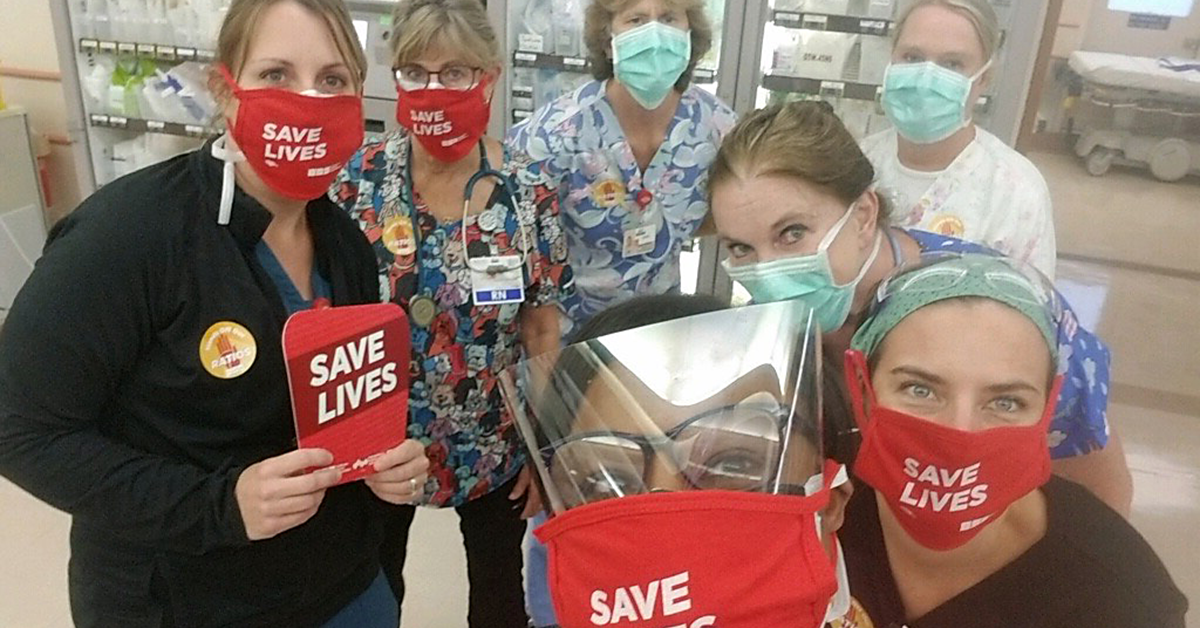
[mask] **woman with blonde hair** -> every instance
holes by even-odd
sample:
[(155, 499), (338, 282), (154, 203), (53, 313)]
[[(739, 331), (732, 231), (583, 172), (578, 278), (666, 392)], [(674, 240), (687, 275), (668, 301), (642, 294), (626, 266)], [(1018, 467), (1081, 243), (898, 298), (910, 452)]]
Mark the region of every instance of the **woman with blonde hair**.
[[(361, 93), (366, 63), (341, 0), (233, 0), (220, 32), (213, 82), (224, 108), (228, 133), (201, 149), (125, 176), (102, 188), (55, 228), (40, 262), (7, 317), (0, 349), (0, 474), (73, 517), (69, 585), (73, 621), (79, 627), (297, 626), (394, 628), (395, 603), (381, 571), (378, 550), (386, 510), (417, 498), (427, 462), (418, 443), (410, 441), (383, 455), (366, 481), (341, 484), (329, 451), (297, 447), (280, 336), (288, 315), (323, 300), (339, 306), (379, 301), (371, 249), (357, 227), (324, 195), (333, 177), (362, 141)], [(282, 128), (303, 130), (283, 138)]]
[[(392, 61), (398, 93), (398, 130), (366, 143), (353, 157), (330, 194), (356, 220), (376, 250), (376, 267), (384, 298), (405, 308), (412, 326), (412, 350), (409, 437), (422, 442), (432, 463), (422, 505), (457, 509), (467, 555), (470, 596), (468, 623), (473, 627), (525, 627), (521, 549), (526, 517), (540, 509), (512, 419), (500, 400), (497, 373), (526, 356), (558, 347), (559, 302), (571, 282), (564, 236), (558, 220), (558, 197), (552, 182), (529, 171), (529, 159), (485, 135), (492, 97), (502, 68), (495, 33), (479, 0), (401, 0), (393, 12)], [(390, 520), (382, 551), (385, 570), (398, 600), (404, 598), (403, 569), (414, 508), (405, 508)]]
[(1003, 37), (996, 12), (986, 0), (917, 0), (907, 7), (893, 29), (894, 47), (883, 85), (882, 106), (894, 128), (864, 139), (862, 148), (877, 169), (879, 186), (895, 204), (897, 226), (916, 228), (981, 244), (1034, 266), (1052, 279), (1055, 273), (1056, 246), (1051, 199), (1045, 180), (1030, 161), (973, 121), (974, 108), (993, 79)]

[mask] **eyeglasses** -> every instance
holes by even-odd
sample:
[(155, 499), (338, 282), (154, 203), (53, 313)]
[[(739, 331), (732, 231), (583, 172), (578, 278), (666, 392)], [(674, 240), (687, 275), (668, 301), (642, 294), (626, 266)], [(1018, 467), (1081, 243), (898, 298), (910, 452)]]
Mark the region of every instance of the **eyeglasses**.
[(435, 79), (437, 84), (446, 89), (458, 91), (465, 91), (476, 87), (483, 72), (482, 68), (478, 68), (462, 65), (453, 65), (447, 66), (438, 71), (430, 71), (419, 65), (409, 64), (394, 69), (394, 77), (400, 88), (406, 91), (422, 90), (428, 88)]
[(758, 404), (740, 404), (720, 408), (695, 416), (660, 435), (635, 434), (619, 432), (596, 432), (576, 434), (543, 448), (541, 452), (552, 481), (565, 496), (568, 508), (606, 499), (650, 492), (649, 476), (657, 456), (666, 456), (691, 489), (708, 490), (763, 491), (774, 478), (779, 464), (785, 411), (774, 405)]

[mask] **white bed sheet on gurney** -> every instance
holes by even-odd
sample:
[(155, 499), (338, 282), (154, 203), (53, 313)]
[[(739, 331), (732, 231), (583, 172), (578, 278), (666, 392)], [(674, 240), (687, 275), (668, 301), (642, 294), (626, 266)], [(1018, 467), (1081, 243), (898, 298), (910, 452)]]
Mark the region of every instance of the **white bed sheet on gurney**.
[(1163, 92), (1178, 96), (1200, 99), (1200, 71), (1177, 72), (1160, 67), (1156, 58), (1140, 57), (1109, 53), (1077, 51), (1070, 56), (1069, 66), (1086, 81), (1114, 87)]

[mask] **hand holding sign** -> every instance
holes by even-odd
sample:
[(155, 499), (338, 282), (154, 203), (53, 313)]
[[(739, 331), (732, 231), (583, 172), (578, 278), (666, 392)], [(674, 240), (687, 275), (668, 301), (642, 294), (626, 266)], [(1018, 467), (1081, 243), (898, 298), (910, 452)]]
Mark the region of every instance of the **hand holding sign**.
[(332, 456), (327, 450), (303, 449), (255, 463), (240, 474), (234, 491), (248, 539), (252, 541), (267, 539), (304, 523), (315, 514), (323, 499), (326, 489), (338, 483), (341, 473), (338, 469), (324, 469), (315, 473), (304, 474), (305, 469), (327, 466), (332, 462)]
[(381, 455), (374, 464), (375, 474), (367, 477), (364, 481), (379, 498), (389, 503), (396, 504), (412, 503), (422, 495), (429, 465), (429, 461), (420, 442), (409, 440)]
[[(410, 345), (409, 329), (403, 310), (391, 303), (300, 311), (289, 318), (284, 329), (283, 342), (298, 441), (300, 448), (321, 448), (331, 453), (333, 458), (327, 465), (342, 471), (339, 484), (361, 479), (377, 472), (376, 463), (385, 453), (398, 447), (405, 438), (408, 408)], [(407, 447), (403, 452), (403, 463), (414, 457)], [(384, 471), (399, 463), (395, 458)]]

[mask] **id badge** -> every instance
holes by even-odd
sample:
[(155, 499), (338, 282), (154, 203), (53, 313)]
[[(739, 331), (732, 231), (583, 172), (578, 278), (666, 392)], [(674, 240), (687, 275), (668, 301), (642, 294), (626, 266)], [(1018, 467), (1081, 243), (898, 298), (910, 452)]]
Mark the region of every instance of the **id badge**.
[(511, 303), (522, 303), (525, 299), (525, 292), (522, 257), (514, 255), (471, 258), (468, 263), (470, 268), (473, 300), (476, 306), (499, 305)]
[(632, 228), (625, 229), (623, 233), (623, 257), (627, 258), (639, 256), (650, 253), (654, 250), (657, 236), (657, 226), (653, 224), (648, 224)]

